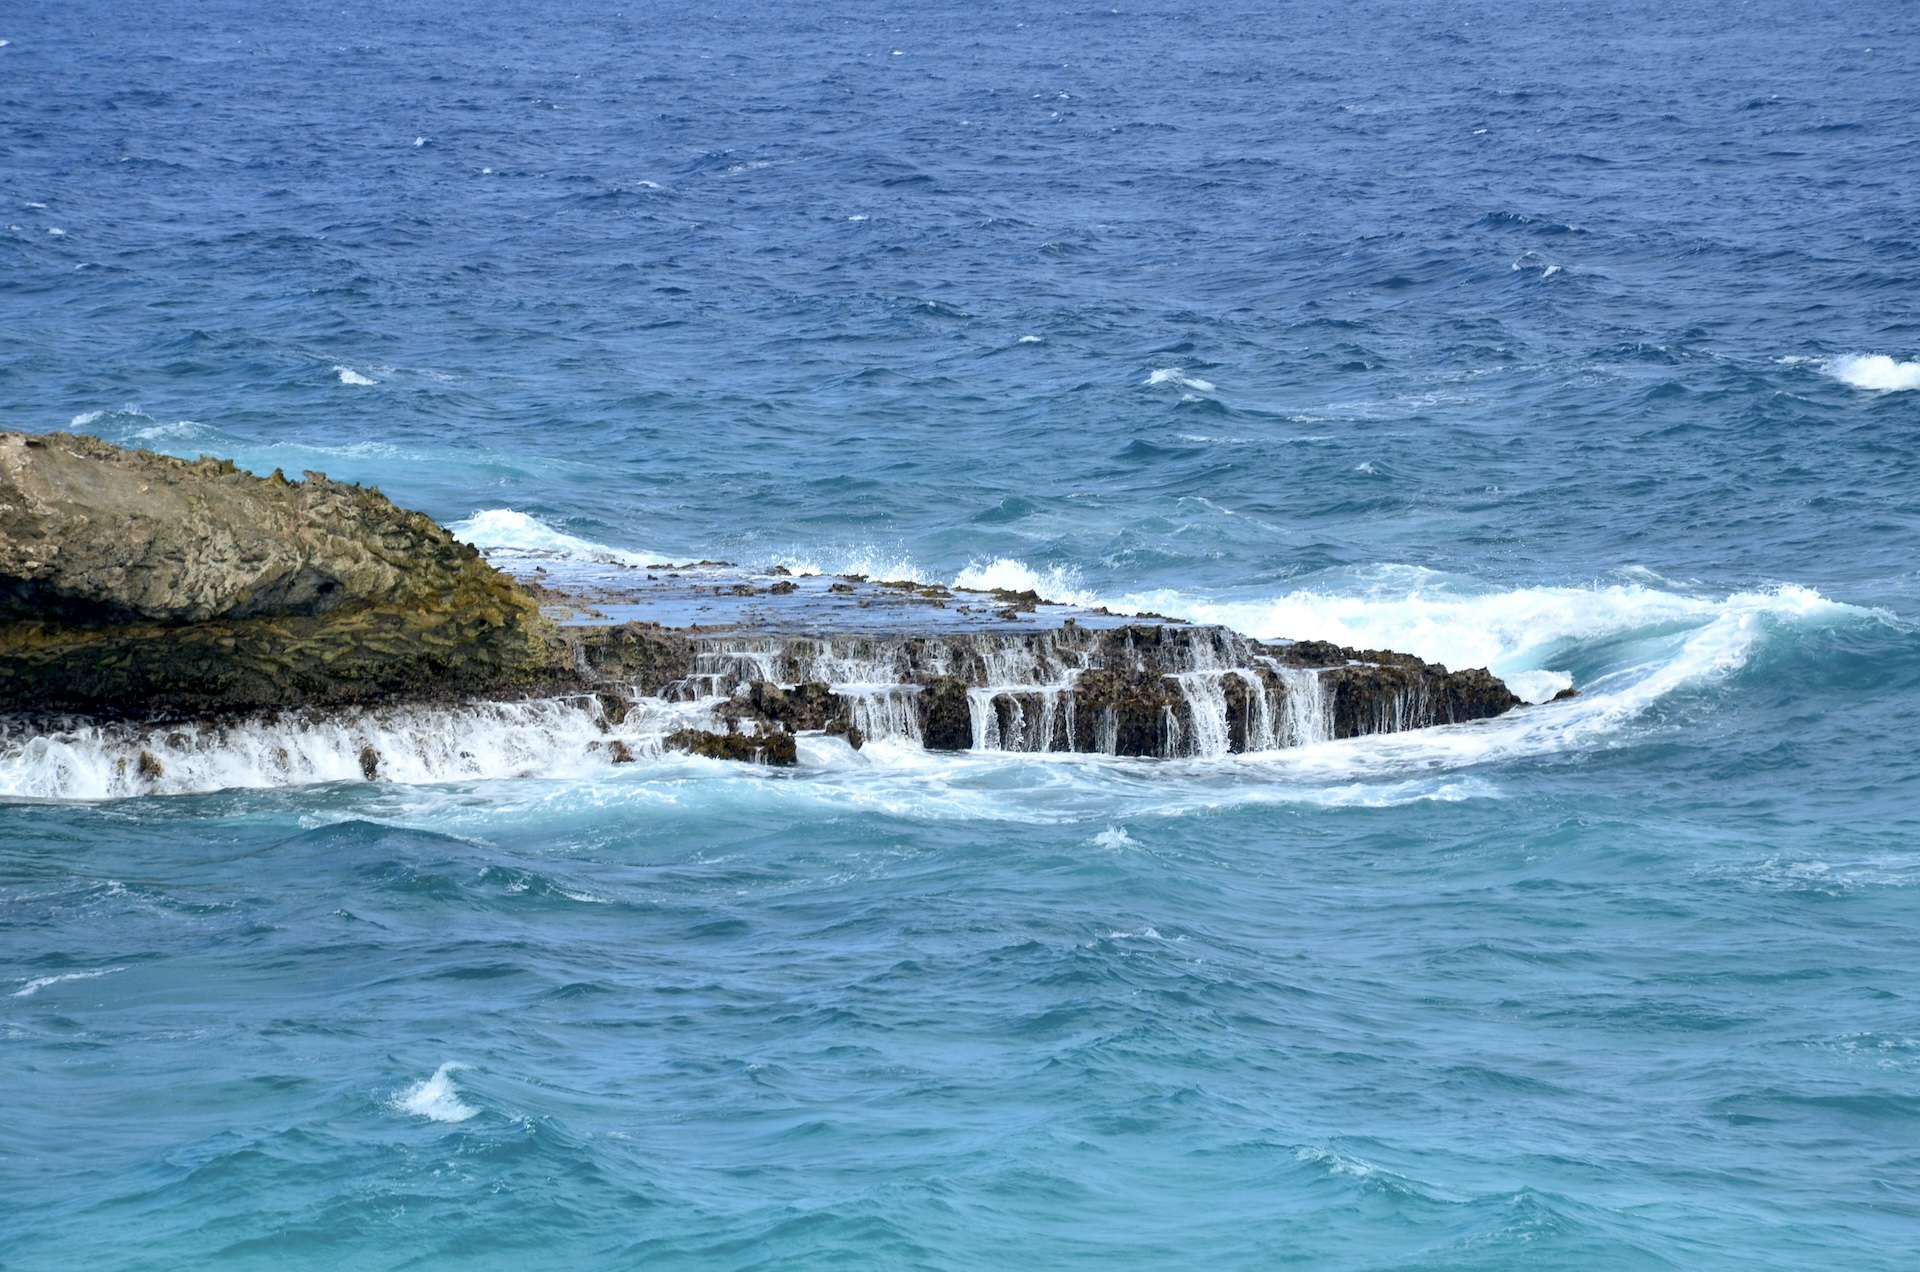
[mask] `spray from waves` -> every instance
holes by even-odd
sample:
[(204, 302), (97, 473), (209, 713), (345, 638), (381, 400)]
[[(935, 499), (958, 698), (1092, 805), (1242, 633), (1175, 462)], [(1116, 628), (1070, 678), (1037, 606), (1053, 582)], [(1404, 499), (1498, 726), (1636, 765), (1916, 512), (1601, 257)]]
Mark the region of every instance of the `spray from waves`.
[(883, 581), (910, 581), (924, 583), (931, 581), (908, 554), (898, 548), (889, 549), (870, 544), (815, 551), (775, 553), (769, 563), (783, 566), (797, 576), (856, 575)]
[(442, 1123), (461, 1123), (477, 1115), (478, 1110), (464, 1103), (453, 1083), (451, 1074), (468, 1067), (454, 1060), (440, 1064), (431, 1076), (406, 1088), (391, 1099), (390, 1106), (396, 1111)]
[(1830, 359), (1823, 364), (1823, 369), (1829, 376), (1858, 389), (1883, 392), (1920, 390), (1920, 361), (1899, 361), (1892, 357), (1880, 354), (1851, 354)]
[(335, 365), (332, 369), (337, 375), (339, 381), (342, 385), (358, 387), (372, 387), (377, 385), (378, 381), (351, 368), (344, 365)]
[(1273, 777), (1291, 781), (1362, 781), (1370, 777), (1466, 767), (1603, 746), (1628, 736), (1628, 727), (1659, 700), (1679, 690), (1708, 686), (1725, 680), (1746, 666), (1770, 633), (1805, 625), (1887, 616), (1829, 600), (1806, 588), (1785, 587), (1770, 591), (1735, 593), (1718, 602), (1696, 601), (1701, 608), (1688, 625), (1678, 626), (1666, 617), (1678, 598), (1662, 593), (1649, 600), (1645, 624), (1629, 627), (1630, 617), (1611, 632), (1588, 628), (1624, 652), (1575, 699), (1539, 709), (1521, 709), (1488, 721), (1331, 743), (1262, 757)]
[(951, 583), (956, 588), (986, 590), (1033, 591), (1046, 600), (1091, 607), (1101, 604), (1093, 593), (1082, 586), (1078, 572), (1070, 567), (1054, 565), (1037, 570), (1023, 562), (1013, 558), (997, 558), (990, 560), (973, 562), (959, 572)]
[(660, 554), (615, 548), (565, 533), (539, 519), (510, 508), (483, 509), (447, 527), (455, 537), (478, 548), (490, 555), (508, 558), (533, 556), (642, 567), (668, 560)]
[(1223, 624), (1261, 639), (1320, 639), (1356, 648), (1402, 650), (1454, 668), (1487, 667), (1532, 701), (1543, 700), (1571, 683), (1568, 673), (1545, 666), (1595, 642), (1635, 635), (1685, 631), (1727, 616), (1768, 614), (1787, 619), (1832, 615), (1852, 608), (1832, 602), (1809, 589), (1789, 585), (1766, 591), (1743, 591), (1716, 600), (1634, 583), (1587, 587), (1527, 587), (1501, 591), (1463, 590), (1438, 572), (1410, 566), (1380, 566), (1349, 582), (1351, 590), (1300, 589), (1277, 596), (1243, 600), (1194, 598), (1170, 589), (1131, 593), (1106, 602), (1116, 609), (1148, 609), (1197, 622)]

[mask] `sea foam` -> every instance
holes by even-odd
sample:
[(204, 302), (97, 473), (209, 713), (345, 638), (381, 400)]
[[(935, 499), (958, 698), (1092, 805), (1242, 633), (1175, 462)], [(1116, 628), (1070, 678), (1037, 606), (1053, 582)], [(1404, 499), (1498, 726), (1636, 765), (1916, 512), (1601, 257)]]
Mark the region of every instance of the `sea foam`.
[(69, 982), (93, 979), (124, 971), (125, 967), (111, 967), (100, 969), (60, 974), (30, 979), (19, 989), (13, 992), (10, 996), (16, 998), (30, 997), (53, 985)]
[(1882, 392), (1920, 390), (1920, 361), (1900, 361), (1883, 354), (1851, 354), (1828, 360), (1823, 367), (1828, 375), (1855, 388)]
[(459, 1062), (449, 1061), (440, 1065), (431, 1076), (410, 1086), (394, 1096), (389, 1105), (397, 1111), (443, 1123), (463, 1123), (477, 1114), (478, 1110), (464, 1103), (453, 1083), (451, 1074), (467, 1067)]
[(332, 369), (337, 375), (338, 380), (342, 385), (361, 387), (371, 387), (377, 385), (377, 381), (349, 367), (342, 365), (335, 365)]
[(1188, 375), (1183, 367), (1154, 369), (1143, 383), (1149, 386), (1156, 386), (1170, 384), (1202, 393), (1210, 393), (1216, 390), (1215, 384), (1203, 378)]
[(641, 566), (662, 562), (667, 559), (659, 554), (612, 547), (566, 533), (535, 517), (510, 508), (493, 508), (479, 511), (447, 527), (456, 537), (487, 552), (509, 555), (536, 554), (596, 563)]

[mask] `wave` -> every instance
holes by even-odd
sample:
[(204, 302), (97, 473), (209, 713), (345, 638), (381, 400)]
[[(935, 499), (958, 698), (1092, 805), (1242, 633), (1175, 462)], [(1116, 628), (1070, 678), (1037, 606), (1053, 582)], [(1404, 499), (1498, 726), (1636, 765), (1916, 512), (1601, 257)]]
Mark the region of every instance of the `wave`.
[(1580, 645), (1631, 634), (1698, 626), (1718, 619), (1771, 614), (1782, 617), (1817, 616), (1851, 609), (1806, 588), (1786, 584), (1770, 590), (1737, 592), (1721, 598), (1691, 595), (1635, 583), (1583, 587), (1561, 586), (1527, 587), (1498, 591), (1461, 584), (1438, 572), (1415, 566), (1383, 565), (1343, 580), (1351, 590), (1303, 588), (1271, 597), (1216, 600), (1164, 589), (1125, 593), (1104, 603), (1119, 610), (1148, 610), (1194, 621), (1225, 625), (1260, 639), (1327, 640), (1350, 647), (1400, 650), (1455, 668), (1486, 667), (1505, 677), (1543, 670), (1545, 661), (1571, 653)]
[(862, 576), (881, 581), (909, 581), (923, 583), (932, 581), (906, 552), (898, 548), (885, 548), (874, 545), (859, 545), (812, 551), (776, 552), (768, 563), (786, 568), (794, 575), (809, 577), (825, 574)]
[(394, 1096), (389, 1105), (397, 1111), (443, 1123), (463, 1122), (477, 1115), (478, 1110), (464, 1103), (452, 1081), (452, 1074), (467, 1067), (459, 1062), (449, 1061), (440, 1065), (431, 1076), (410, 1086)]
[(1826, 374), (1855, 388), (1881, 392), (1920, 390), (1920, 360), (1903, 362), (1882, 354), (1850, 354), (1826, 360), (1822, 367)]
[(576, 560), (584, 563), (615, 564), (641, 567), (666, 561), (661, 554), (610, 547), (566, 533), (537, 518), (510, 508), (483, 509), (447, 527), (455, 537), (478, 548), (490, 555), (512, 558), (534, 556)]
[(1079, 572), (1068, 566), (1053, 565), (1038, 570), (1017, 559), (1003, 558), (972, 562), (955, 576), (951, 585), (956, 588), (986, 590), (1033, 591), (1046, 600), (1089, 607), (1101, 604), (1096, 596), (1081, 585)]
[(1189, 376), (1183, 367), (1154, 369), (1144, 382), (1148, 387), (1169, 384), (1202, 393), (1210, 393), (1216, 391), (1216, 385), (1212, 382), (1196, 376)]
[(361, 387), (372, 387), (377, 385), (378, 381), (351, 368), (343, 365), (335, 365), (332, 369), (337, 375), (339, 381), (342, 385)]
[(30, 997), (53, 985), (69, 982), (94, 979), (124, 971), (124, 966), (60, 974), (30, 979), (24, 983), (23, 987), (13, 992), (10, 996), (16, 998)]

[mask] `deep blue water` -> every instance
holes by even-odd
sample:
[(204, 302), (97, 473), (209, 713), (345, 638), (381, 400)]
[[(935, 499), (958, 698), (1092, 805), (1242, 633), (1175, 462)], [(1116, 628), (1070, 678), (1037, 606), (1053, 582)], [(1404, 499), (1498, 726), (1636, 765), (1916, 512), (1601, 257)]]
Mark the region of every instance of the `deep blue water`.
[(911, 753), (878, 747), (775, 775), (689, 760), (461, 783), (269, 786), (110, 801), (54, 797), (31, 756), (0, 763), (0, 1266), (63, 1267), (769, 1267), (1912, 1268), (1920, 1239), (1920, 271), (1920, 16), (1907, 5), (1664, 5), (774, 6), (697, 12), (407, 3), (294, 11), (162, 2), (9, 7), (0, 30), (0, 422), (372, 482), (482, 541), (1018, 582), (1286, 635), (1392, 646), (1585, 696), (1530, 718), (1215, 764)]

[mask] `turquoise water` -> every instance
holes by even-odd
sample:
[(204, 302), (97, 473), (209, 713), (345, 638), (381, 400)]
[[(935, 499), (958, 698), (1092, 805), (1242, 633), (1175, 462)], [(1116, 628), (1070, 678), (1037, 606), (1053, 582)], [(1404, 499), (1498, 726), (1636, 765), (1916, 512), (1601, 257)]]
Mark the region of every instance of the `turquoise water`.
[(0, 737), (0, 1263), (7, 1267), (786, 1267), (1909, 1268), (1920, 1245), (1920, 770), (1910, 726), (1920, 695), (1920, 27), (1910, 12), (1767, 4), (1586, 11), (1550, 7), (767, 9), (684, 14), (401, 4), (270, 16), (243, 5), (37, 8), (0, 20), (0, 422), (372, 482), (488, 547), (697, 558), (991, 583), (1492, 667), (1532, 699), (1577, 684), (1574, 702), (1471, 726), (1216, 761), (1152, 762), (811, 744), (790, 774), (673, 758), (618, 768), (511, 756), (486, 780), (287, 785), (241, 754), (158, 796), (107, 799), (84, 738), (37, 749)]

